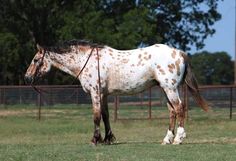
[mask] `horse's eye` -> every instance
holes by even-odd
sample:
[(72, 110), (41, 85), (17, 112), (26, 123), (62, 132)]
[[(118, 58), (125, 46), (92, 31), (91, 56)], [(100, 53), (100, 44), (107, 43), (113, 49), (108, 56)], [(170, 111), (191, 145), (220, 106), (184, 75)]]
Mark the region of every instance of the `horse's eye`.
[(34, 63), (37, 63), (38, 61), (38, 59), (34, 59)]

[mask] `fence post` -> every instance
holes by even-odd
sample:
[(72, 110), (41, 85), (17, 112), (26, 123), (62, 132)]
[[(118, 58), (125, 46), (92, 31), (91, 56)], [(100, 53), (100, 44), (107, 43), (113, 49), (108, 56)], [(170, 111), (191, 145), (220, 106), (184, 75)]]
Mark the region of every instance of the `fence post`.
[(41, 91), (39, 88), (38, 97), (38, 120), (41, 120), (41, 104), (42, 100)]
[(232, 119), (232, 107), (233, 93), (233, 87), (230, 87), (230, 119)]
[(151, 96), (152, 92), (151, 94), (151, 88), (149, 88), (149, 101), (148, 106), (149, 104), (148, 114), (149, 114), (148, 118), (151, 119), (152, 117), (152, 110), (151, 112), (152, 108), (152, 104), (151, 100), (152, 102)]

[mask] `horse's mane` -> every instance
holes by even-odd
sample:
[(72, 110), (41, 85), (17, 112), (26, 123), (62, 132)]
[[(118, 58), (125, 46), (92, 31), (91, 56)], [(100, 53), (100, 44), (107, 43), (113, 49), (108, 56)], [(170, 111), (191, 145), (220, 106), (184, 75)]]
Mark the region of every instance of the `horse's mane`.
[(74, 40), (64, 41), (64, 42), (57, 45), (55, 46), (45, 47), (43, 48), (47, 50), (46, 51), (54, 52), (60, 54), (66, 53), (71, 51), (72, 48), (70, 47), (75, 46), (79, 46), (83, 47), (87, 46), (93, 48), (103, 48), (104, 46), (105, 45), (100, 45), (87, 40), (80, 40), (72, 39)]

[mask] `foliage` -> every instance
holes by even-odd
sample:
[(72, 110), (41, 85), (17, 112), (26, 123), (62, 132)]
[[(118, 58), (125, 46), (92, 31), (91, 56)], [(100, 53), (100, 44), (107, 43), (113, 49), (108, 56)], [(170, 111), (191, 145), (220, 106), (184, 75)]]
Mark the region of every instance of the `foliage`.
[[(6, 77), (10, 80), (1, 82), (1, 84), (15, 84), (22, 82), (22, 78), (27, 67), (27, 62), (29, 63), (35, 52), (35, 44), (38, 43), (45, 45), (50, 46), (69, 39), (87, 39), (102, 44), (106, 44), (119, 49), (125, 49), (136, 48), (141, 45), (150, 45), (156, 43), (165, 43), (184, 50), (189, 50), (191, 45), (202, 48), (204, 44), (204, 39), (216, 31), (211, 26), (222, 17), (217, 11), (217, 5), (219, 0), (214, 1), (210, 0), (196, 0), (192, 1), (178, 0), (174, 1), (166, 0), (88, 0), (39, 0), (41, 1), (32, 0), (28, 1), (24, 0), (0, 0), (0, 33), (4, 35), (8, 33), (15, 38), (10, 40), (9, 44), (16, 42), (19, 44), (14, 47), (10, 47), (7, 51), (1, 51), (1, 55), (11, 57), (11, 51), (15, 50), (20, 60), (15, 64), (17, 72), (8, 71), (5, 67), (2, 71), (0, 77)], [(51, 72), (48, 78), (48, 83), (67, 83), (71, 82), (61, 74), (56, 74), (59, 72)], [(7, 76), (2, 76), (2, 73), (11, 73)], [(2, 44), (4, 45), (6, 40), (2, 38)], [(3, 65), (8, 67), (8, 64)]]
[[(13, 76), (18, 76), (19, 74), (18, 68), (15, 66), (19, 66), (19, 59), (20, 59), (18, 54), (19, 50), (19, 43), (16, 37), (11, 33), (0, 33), (0, 51), (1, 55), (0, 60), (0, 73), (1, 77), (0, 82), (2, 84), (7, 84), (10, 82), (10, 78), (15, 77)], [(14, 83), (19, 83), (17, 82), (16, 82)]]
[(227, 53), (223, 52), (210, 53), (206, 51), (203, 51), (203, 52), (192, 55), (191, 60), (194, 72), (200, 84), (205, 84), (209, 85), (214, 84), (232, 84), (233, 82), (233, 68), (234, 64), (230, 57)]

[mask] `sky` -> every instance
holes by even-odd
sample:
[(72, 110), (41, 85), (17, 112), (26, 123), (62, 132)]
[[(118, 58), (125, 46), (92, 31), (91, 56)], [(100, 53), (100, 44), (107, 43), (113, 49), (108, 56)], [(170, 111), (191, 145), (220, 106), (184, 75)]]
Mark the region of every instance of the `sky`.
[(225, 0), (223, 1), (224, 2), (220, 1), (218, 7), (218, 12), (221, 13), (222, 17), (221, 20), (217, 21), (214, 25), (213, 28), (216, 29), (216, 32), (213, 36), (209, 36), (205, 41), (205, 46), (203, 49), (196, 51), (197, 50), (193, 47), (191, 51), (191, 53), (200, 52), (204, 50), (211, 52), (224, 51), (228, 53), (231, 57), (233, 59), (235, 59), (235, 2), (236, 0)]

